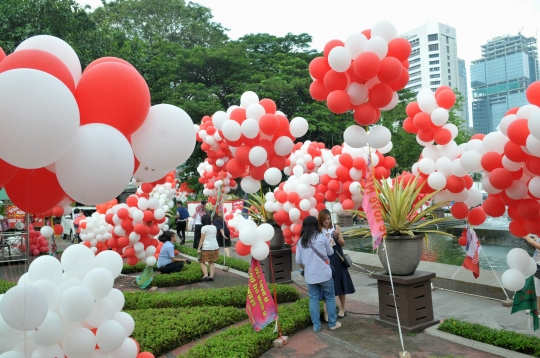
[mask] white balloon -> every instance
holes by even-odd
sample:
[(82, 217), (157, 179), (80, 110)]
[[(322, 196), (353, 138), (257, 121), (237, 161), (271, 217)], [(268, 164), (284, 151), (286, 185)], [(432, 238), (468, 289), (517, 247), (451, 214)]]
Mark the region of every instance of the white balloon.
[(447, 123), (442, 127), (450, 131), (452, 135), (452, 139), (454, 139), (457, 137), (458, 133), (458, 127), (451, 123)]
[(516, 114), (516, 118), (521, 119), (529, 119), (531, 115), (539, 109), (539, 107), (535, 105), (531, 104), (528, 104), (521, 106), (518, 110)]
[(55, 345), (47, 347), (42, 347), (38, 346), (33, 352), (31, 357), (34, 358), (43, 358), (58, 357), (62, 357), (64, 356), (64, 352), (62, 348), (58, 345), (56, 343)]
[(531, 134), (527, 138), (526, 143), (526, 147), (521, 147), (524, 149), (526, 148), (530, 154), (536, 156), (536, 157), (540, 157), (540, 139), (538, 139)]
[(243, 244), (248, 245), (253, 245), (256, 241), (257, 243), (258, 236), (258, 232), (256, 227), (255, 227), (249, 226), (251, 227), (244, 227), (240, 229), (239, 235), (239, 239)]
[(115, 313), (114, 305), (112, 301), (106, 298), (95, 301), (94, 308), (90, 315), (86, 318), (86, 322), (90, 327), (96, 328), (100, 326), (104, 322), (112, 319)]
[(447, 123), (449, 118), (449, 113), (447, 112), (449, 111), (444, 108), (439, 107), (435, 109), (434, 109), (432, 113), (431, 114), (431, 121), (437, 126), (441, 126)]
[(129, 338), (125, 338), (124, 342), (119, 348), (115, 350), (110, 352), (112, 357), (113, 358), (132, 358), (136, 357), (138, 350), (137, 346), (134, 340), (133, 340)]
[(273, 167), (268, 169), (267, 169), (264, 174), (264, 180), (270, 185), (277, 185), (281, 182), (282, 176), (281, 171), (278, 169)]
[(113, 288), (110, 293), (106, 296), (106, 299), (110, 300), (113, 304), (116, 313), (121, 311), (123, 307), (125, 302), (125, 298), (123, 294), (119, 289)]
[(151, 182), (155, 181), (164, 177), (170, 172), (172, 168), (171, 169), (163, 170), (156, 170), (146, 167), (143, 165), (139, 165), (139, 167), (135, 173), (133, 174), (133, 178), (138, 182)]
[(48, 35), (36, 35), (25, 40), (14, 50), (16, 51), (32, 49), (45, 51), (55, 56), (65, 64), (72, 75), (75, 85), (79, 82), (82, 74), (81, 65), (76, 53), (69, 44), (59, 38)]
[(59, 313), (62, 315), (63, 319), (72, 322), (79, 322), (84, 320), (92, 313), (94, 306), (94, 299), (91, 292), (86, 287), (78, 286), (75, 286), (68, 288), (61, 294), (59, 304)]
[(44, 321), (47, 315), (48, 309), (48, 304), (45, 296), (38, 287), (27, 284), (20, 284), (8, 290), (2, 297), (0, 304), (0, 315), (8, 326), (20, 331), (27, 331), (32, 330), (40, 326)]
[(124, 328), (122, 324), (114, 320), (107, 320), (101, 324), (98, 328), (96, 332), (96, 342), (100, 349), (104, 351), (109, 352), (118, 349), (123, 343), (126, 337)]
[(494, 188), (489, 181), (489, 175), (485, 175), (482, 179), (482, 187), (487, 193), (492, 194), (497, 194), (501, 192), (501, 190), (499, 189)]
[(119, 276), (121, 272), (123, 266), (123, 262), (121, 256), (115, 251), (110, 250), (106, 250), (101, 252), (96, 256), (92, 267), (95, 268), (103, 268), (108, 270), (111, 274), (114, 279)]
[(34, 260), (31, 264), (28, 271), (28, 275), (30, 282), (34, 282), (40, 280), (49, 280), (56, 284), (60, 282), (62, 278), (62, 268), (60, 263), (55, 257), (49, 256), (41, 256)]
[(387, 41), (381, 37), (375, 36), (371, 36), (371, 37), (366, 43), (364, 49), (364, 51), (368, 52), (372, 52), (374, 53), (381, 59), (385, 58), (388, 52), (388, 46)]
[(360, 84), (356, 82), (352, 82), (347, 88), (346, 92), (348, 94), (352, 104), (357, 105), (359, 105), (365, 103), (369, 95), (369, 90), (367, 86), (363, 84)]
[(540, 198), (540, 177), (534, 177), (529, 181), (528, 186), (529, 190), (533, 196), (537, 197), (535, 198)]
[(399, 100), (399, 96), (397, 92), (393, 92), (392, 97), (392, 98), (389, 104), (379, 109), (387, 111), (393, 109), (398, 104)]
[(243, 108), (247, 108), (251, 105), (258, 103), (259, 103), (259, 99), (258, 95), (254, 92), (250, 91), (245, 91), (241, 96), (240, 102), (240, 106)]
[(250, 176), (247, 176), (241, 179), (241, 187), (243, 191), (249, 194), (251, 194), (256, 193), (259, 189), (260, 185), (258, 181), (254, 179)]
[(513, 172), (517, 171), (522, 168), (523, 164), (524, 163), (520, 163), (514, 162), (510, 160), (505, 156), (503, 156), (502, 160), (502, 164), (504, 168), (508, 169), (508, 170)]
[(377, 126), (372, 128), (368, 134), (368, 142), (370, 146), (376, 149), (384, 147), (390, 142), (391, 138), (391, 133), (387, 127), (381, 126)]
[(422, 151), (422, 157), (425, 158), (429, 158), (433, 160), (433, 161), (437, 161), (441, 156), (438, 147), (431, 145), (430, 146), (426, 146)]
[[(507, 289), (511, 291), (518, 291), (524, 287), (525, 283), (525, 278), (522, 272), (516, 269), (509, 269), (503, 273), (501, 279), (503, 286)], [(528, 259), (524, 264), (529, 264)]]
[(114, 320), (118, 322), (123, 326), (125, 333), (125, 337), (128, 337), (133, 333), (135, 325), (134, 318), (133, 320), (132, 316), (125, 312), (116, 312), (113, 317)]
[(235, 141), (241, 138), (242, 133), (240, 124), (237, 121), (233, 120), (227, 120), (222, 126), (222, 131), (225, 138), (231, 141)]
[(345, 46), (349, 51), (352, 59), (355, 59), (358, 55), (364, 51), (365, 45), (367, 43), (367, 39), (365, 35), (361, 33), (353, 33), (346, 38), (345, 42)]
[(435, 163), (432, 159), (428, 158), (423, 158), (419, 161), (418, 166), (421, 172), (428, 175), (434, 172), (436, 167), (435, 168)]
[(527, 184), (519, 180), (514, 180), (511, 186), (505, 190), (505, 191), (508, 196), (509, 197), (514, 200), (518, 200), (522, 199), (526, 197), (528, 193), (528, 189)]
[(58, 286), (51, 281), (44, 279), (42, 280), (34, 281), (31, 285), (38, 287), (45, 296), (48, 304), (48, 310), (52, 311), (56, 310), (58, 305), (59, 301), (60, 294), (58, 290)]
[(433, 172), (429, 175), (428, 180), (428, 185), (435, 190), (439, 190), (443, 189), (446, 185), (446, 178), (443, 173), (437, 172)]
[(42, 346), (50, 346), (55, 344), (62, 336), (64, 332), (64, 327), (63, 322), (60, 316), (56, 313), (52, 311), (48, 311), (47, 315), (44, 321), (36, 330), (32, 330), (28, 332), (28, 337), (36, 344)]
[(396, 28), (387, 20), (382, 20), (375, 23), (372, 27), (371, 32), (371, 36), (377, 36), (382, 38), (387, 42), (389, 42), (395, 38), (399, 36), (398, 35)]
[(351, 64), (351, 55), (349, 51), (345, 47), (341, 46), (336, 46), (329, 52), (328, 59), (329, 66), (336, 72), (344, 72), (348, 70)]
[(134, 158), (130, 143), (123, 134), (113, 127), (104, 124), (94, 123), (81, 126), (75, 138), (75, 142), (67, 153), (57, 161), (55, 166), (58, 180), (63, 190), (72, 198), (79, 202), (90, 204), (96, 204), (106, 202), (120, 195), (125, 189), (133, 174)]
[(521, 272), (525, 272), (527, 270), (529, 263), (529, 255), (524, 249), (518, 248), (513, 248), (508, 252), (507, 257), (507, 263), (510, 269), (515, 269)]
[(464, 202), (470, 207), (475, 207), (481, 204), (483, 200), (483, 195), (478, 189), (472, 188), (468, 190), (468, 196), (467, 198)]
[(242, 122), (241, 127), (241, 131), (244, 136), (251, 139), (256, 138), (259, 133), (259, 126), (258, 121), (252, 118), (248, 118)]
[(540, 140), (540, 110), (537, 110), (531, 114), (529, 118), (528, 124), (528, 128), (532, 136), (536, 137), (535, 138)]
[(254, 146), (249, 152), (249, 159), (251, 164), (258, 167), (262, 165), (267, 161), (268, 157), (266, 150), (263, 147), (259, 146)]
[(430, 94), (432, 95), (425, 95), (418, 98), (418, 105), (421, 110), (426, 113), (431, 114), (434, 110), (438, 108), (438, 107), (434, 94)]
[(393, 143), (390, 141), (387, 145), (377, 150), (382, 154), (386, 154), (390, 152), (393, 148)]
[[(2, 113), (2, 129), (0, 133), (0, 158), (17, 167), (29, 169), (40, 168), (51, 164), (55, 162), (68, 152), (70, 146), (74, 143), (80, 122), (79, 110), (73, 93), (57, 78), (45, 72), (32, 69), (13, 69), (0, 74), (0, 113)], [(14, 150), (21, 143), (26, 143), (20, 149)]]
[(267, 258), (269, 253), (269, 248), (268, 246), (265, 242), (261, 241), (256, 241), (251, 247), (251, 256), (257, 260), (261, 261)]
[(292, 208), (289, 212), (289, 217), (291, 221), (295, 221), (299, 219), (301, 214), (298, 208)]
[(461, 166), (460, 160), (459, 158), (453, 160), (451, 166), (451, 170), (454, 175), (462, 177), (468, 174), (468, 171), (466, 170)]
[(267, 242), (265, 241), (270, 241), (273, 237), (275, 232), (273, 226), (269, 224), (265, 223), (261, 224), (257, 228), (258, 239)]
[(48, 226), (43, 226), (40, 230), (41, 235), (47, 238), (51, 238), (54, 233), (54, 232), (53, 228), (47, 225)]
[(276, 154), (282, 156), (286, 156), (290, 154), (294, 146), (293, 142), (289, 137), (285, 136), (281, 136), (275, 141), (274, 145), (274, 149)]
[(304, 136), (307, 132), (309, 128), (309, 126), (307, 120), (302, 117), (296, 117), (291, 120), (291, 121), (289, 125), (290, 129), (290, 133), (295, 137), (298, 138)]
[(515, 120), (517, 119), (516, 115), (514, 114), (509, 114), (511, 115), (507, 115), (500, 121), (499, 125), (499, 129), (504, 136), (507, 136), (507, 129), (510, 124)]
[(260, 104), (258, 103), (254, 103), (248, 106), (246, 110), (246, 117), (249, 118), (255, 119), (257, 121), (266, 113), (265, 108)]
[(537, 269), (536, 262), (535, 263), (534, 259), (530, 258), (529, 265), (527, 269), (523, 272), (524, 276), (527, 278), (535, 274), (535, 273)]
[(96, 343), (96, 338), (93, 333), (89, 329), (81, 327), (77, 327), (69, 331), (65, 336), (63, 340), (62, 345), (64, 353), (67, 357), (72, 357), (89, 358), (95, 349)]
[(92, 267), (94, 263), (95, 255), (89, 248), (84, 245), (72, 245), (68, 247), (64, 251), (61, 257), (61, 262), (62, 268), (69, 276), (78, 277), (83, 277)]
[(368, 135), (365, 130), (365, 129), (360, 126), (356, 125), (352, 125), (347, 127), (343, 135), (345, 143), (350, 146), (354, 148), (360, 148), (364, 147), (367, 143), (368, 139)]
[(222, 130), (222, 127), (225, 122), (229, 120), (229, 117), (227, 113), (223, 111), (216, 111), (212, 117), (212, 122), (215, 128), (219, 130)]
[(504, 152), (504, 145), (510, 140), (500, 132), (491, 132), (484, 137), (482, 141), (483, 148), (487, 151), (492, 151), (501, 154)]
[(479, 172), (483, 170), (482, 166), (481, 165), (481, 158), (482, 158), (481, 154), (475, 151), (467, 151), (462, 154), (462, 155), (459, 160), (461, 167), (468, 172), (471, 173)]

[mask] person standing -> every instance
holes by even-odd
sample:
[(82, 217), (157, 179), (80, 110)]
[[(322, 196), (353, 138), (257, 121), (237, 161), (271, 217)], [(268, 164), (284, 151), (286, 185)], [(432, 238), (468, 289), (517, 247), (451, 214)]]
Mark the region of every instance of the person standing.
[(229, 247), (231, 247), (230, 231), (224, 219), (223, 214), (221, 210), (217, 210), (214, 217), (213, 223), (217, 230), (217, 239), (219, 247), (223, 247), (225, 252), (226, 257), (230, 257)]
[[(200, 264), (203, 275), (202, 281), (210, 280), (208, 281), (214, 281), (214, 270), (215, 272), (214, 262), (219, 259), (219, 248), (216, 236), (217, 228), (212, 223), (210, 215), (206, 214), (201, 217), (202, 226), (200, 242), (198, 245), (198, 253), (201, 253)], [(209, 275), (208, 272), (205, 262), (209, 264)]]
[(168, 274), (178, 272), (182, 270), (184, 263), (190, 264), (191, 262), (189, 260), (176, 258), (174, 252), (174, 245), (175, 239), (174, 235), (170, 232), (164, 232), (158, 239), (165, 244), (161, 248), (157, 263), (158, 270), (163, 274)]
[(184, 245), (185, 243), (186, 237), (185, 233), (187, 225), (187, 221), (189, 217), (189, 213), (187, 209), (184, 207), (182, 202), (178, 200), (177, 205), (176, 224), (177, 234), (178, 236), (181, 240), (180, 245)]
[(203, 225), (202, 226), (201, 218), (206, 214), (205, 210), (206, 200), (202, 200), (200, 205), (197, 206), (194, 214), (192, 217), (194, 220), (193, 224), (194, 230), (194, 239), (193, 248), (198, 249), (201, 236), (201, 229)]
[[(335, 296), (339, 297), (338, 305), (339, 309), (338, 318), (344, 318), (346, 313), (345, 309), (346, 299), (346, 294), (351, 294), (355, 292), (355, 289), (348, 269), (343, 266), (342, 259), (344, 254), (342, 248), (345, 244), (340, 227), (332, 224), (331, 215), (328, 209), (324, 209), (319, 212), (318, 222), (319, 228), (334, 250), (334, 254), (329, 257), (331, 265), (335, 268), (334, 283)], [(324, 307), (325, 312), (324, 316), (326, 321), (328, 318), (326, 303)]]
[(301, 237), (297, 245), (296, 258), (296, 262), (301, 268), (307, 284), (310, 301), (310, 314), (314, 331), (319, 332), (321, 328), (319, 299), (321, 291), (328, 306), (328, 320), (330, 329), (334, 330), (341, 327), (341, 323), (337, 322), (337, 317), (333, 276), (329, 258), (334, 252), (329, 242), (319, 230), (317, 217), (309, 216), (304, 219), (301, 231)]
[(540, 314), (540, 279), (537, 277), (540, 276), (540, 268), (539, 264), (540, 260), (540, 237), (532, 237), (531, 235), (527, 235), (521, 239), (523, 239), (531, 246), (535, 248), (534, 253), (532, 257), (537, 264), (537, 271), (534, 275), (534, 280), (535, 288), (537, 299), (537, 305), (538, 311)]

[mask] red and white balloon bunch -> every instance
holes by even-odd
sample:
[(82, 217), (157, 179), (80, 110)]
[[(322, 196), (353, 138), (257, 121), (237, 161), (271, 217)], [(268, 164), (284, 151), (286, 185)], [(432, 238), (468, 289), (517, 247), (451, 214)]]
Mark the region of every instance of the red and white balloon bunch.
[(64, 250), (61, 261), (51, 256), (41, 256), (32, 262), (27, 273), (22, 276), (16, 286), (8, 290), (0, 302), (0, 326), (2, 330), (2, 336), (0, 340), (0, 355), (11, 357), (88, 357), (93, 356), (119, 358), (154, 357), (150, 352), (139, 353), (139, 344), (130, 336), (136, 327), (133, 318), (127, 313), (122, 311), (125, 299), (121, 291), (113, 288), (114, 280), (122, 271), (122, 259), (115, 251), (105, 251), (95, 256), (93, 252), (83, 245), (73, 245)]
[(195, 135), (191, 118), (179, 107), (163, 104), (151, 106), (149, 89), (144, 79), (130, 63), (117, 58), (106, 57), (95, 60), (82, 72), (80, 62), (74, 50), (64, 41), (53, 36), (41, 35), (24, 40), (11, 54), (0, 61), (0, 104), (3, 128), (0, 132), (0, 180), (11, 200), (23, 211), (34, 214), (43, 213), (53, 208), (67, 195), (74, 200), (87, 204), (96, 204), (108, 201), (122, 193), (138, 166), (149, 172), (165, 172), (158, 179), (190, 157), (195, 145)]
[(204, 184), (203, 195), (208, 196), (209, 201), (213, 204), (216, 204), (218, 194), (219, 190), (226, 194), (233, 190), (237, 189), (238, 187), (236, 180), (232, 179), (232, 175), (224, 170), (214, 171), (214, 165), (210, 165), (210, 160), (208, 157), (205, 161), (199, 164), (197, 171), (200, 175), (199, 182)]
[(449, 113), (456, 100), (455, 94), (451, 88), (447, 86), (439, 86), (435, 93), (429, 89), (423, 89), (418, 92), (416, 102), (411, 102), (407, 105), (406, 112), (408, 116), (403, 123), (403, 127), (406, 132), (417, 135), (416, 138), (418, 143), (423, 146), (434, 143), (435, 142), (440, 145), (446, 145), (456, 138), (459, 129), (452, 123), (447, 123), (449, 118)]
[(399, 37), (396, 28), (388, 21), (380, 21), (374, 25), (372, 29), (352, 34), (344, 42), (340, 40), (332, 40), (327, 43), (324, 49), (324, 57), (317, 57), (310, 63), (309, 72), (314, 80), (310, 87), (310, 94), (315, 100), (326, 101), (330, 111), (337, 114), (344, 113), (353, 109), (356, 122), (361, 125), (372, 125), (379, 119), (381, 110), (391, 110), (398, 102), (397, 92), (405, 87), (409, 79), (408, 66), (408, 59), (411, 52), (411, 45), (406, 39)]
[(196, 192), (193, 189), (189, 188), (187, 181), (180, 184), (180, 186), (176, 189), (175, 200), (178, 202), (182, 202), (184, 203), (189, 200), (194, 200), (196, 196)]
[(239, 233), (239, 240), (235, 247), (237, 253), (242, 256), (249, 254), (254, 258), (260, 261), (267, 258), (270, 250), (269, 241), (274, 237), (274, 227), (267, 223), (263, 223), (257, 226), (255, 222), (249, 219), (240, 222), (237, 226)]

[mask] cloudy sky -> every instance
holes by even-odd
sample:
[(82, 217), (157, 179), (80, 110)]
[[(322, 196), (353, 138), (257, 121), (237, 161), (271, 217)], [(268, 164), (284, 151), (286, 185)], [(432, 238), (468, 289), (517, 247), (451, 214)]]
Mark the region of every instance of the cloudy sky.
[[(540, 0), (454, 0), (450, 1), (434, 0), (290, 0), (200, 0), (196, 2), (210, 8), (214, 16), (214, 20), (229, 29), (228, 36), (234, 40), (248, 33), (268, 33), (281, 36), (289, 32), (296, 34), (307, 33), (313, 36), (313, 48), (321, 50), (328, 41), (334, 39), (344, 40), (349, 34), (369, 28), (376, 22), (382, 19), (386, 19), (393, 23), (399, 33), (405, 32), (429, 22), (440, 22), (456, 28), (457, 36), (458, 57), (465, 60), (468, 73), (470, 62), (481, 57), (480, 46), (489, 39), (506, 34), (516, 34), (521, 31), (525, 36), (537, 36), (540, 20)], [(101, 0), (77, 0), (82, 4), (88, 4), (93, 7), (100, 6)]]

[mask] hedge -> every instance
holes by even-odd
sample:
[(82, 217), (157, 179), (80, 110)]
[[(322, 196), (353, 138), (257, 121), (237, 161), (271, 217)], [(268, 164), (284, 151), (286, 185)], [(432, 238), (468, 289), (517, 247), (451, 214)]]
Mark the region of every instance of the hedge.
[(4, 294), (11, 288), (17, 285), (17, 283), (15, 282), (0, 280), (0, 294)]
[[(214, 263), (222, 265), (225, 263), (228, 267), (244, 272), (248, 272), (250, 267), (250, 263), (243, 260), (230, 257), (225, 258), (221, 255), (219, 255), (219, 260)], [(198, 253), (196, 249), (191, 248), (176, 244), (175, 247), (178, 251), (182, 253), (190, 256), (197, 257)]]
[(232, 307), (195, 307), (191, 308), (180, 308), (150, 309), (127, 311), (134, 319), (135, 323), (135, 328), (132, 336), (139, 344), (142, 351), (148, 351), (153, 353), (156, 358), (163, 355), (183, 345), (193, 341), (203, 336), (246, 319), (247, 315), (244, 309), (240, 309)]
[(439, 325), (438, 330), (466, 338), (503, 348), (535, 357), (540, 357), (540, 337), (510, 331), (494, 329), (480, 324), (475, 324), (454, 319), (454, 318), (445, 319), (443, 323)]
[[(253, 329), (250, 322), (239, 327), (234, 327), (210, 337), (203, 342), (198, 344), (185, 353), (177, 357), (192, 358), (223, 357), (254, 358), (259, 356), (272, 347), (272, 342), (278, 335), (274, 332), (275, 324), (270, 324), (258, 333)], [(310, 326), (311, 322), (309, 307), (309, 299), (303, 299), (293, 304), (285, 306), (279, 307), (279, 321), (281, 325), (282, 334), (289, 336)]]
[(132, 265), (124, 264), (122, 269), (121, 273), (125, 275), (127, 274), (138, 273), (142, 272), (146, 267), (146, 265), (147, 264), (140, 262), (133, 266)]
[(172, 287), (195, 283), (200, 281), (202, 279), (203, 275), (200, 265), (196, 262), (192, 262), (191, 264), (185, 264), (181, 271), (176, 273), (166, 274), (156, 274), (152, 282), (152, 286), (163, 287)]
[[(124, 310), (134, 310), (154, 308), (190, 307), (211, 306), (227, 306), (241, 308), (246, 306), (247, 285), (243, 285), (214, 289), (191, 290), (161, 293), (147, 292), (124, 292), (125, 300)], [(279, 304), (297, 301), (300, 297), (298, 291), (291, 286), (278, 284), (276, 288), (277, 294), (277, 299)], [(273, 294), (273, 285), (270, 285), (270, 289)]]

